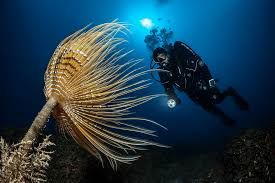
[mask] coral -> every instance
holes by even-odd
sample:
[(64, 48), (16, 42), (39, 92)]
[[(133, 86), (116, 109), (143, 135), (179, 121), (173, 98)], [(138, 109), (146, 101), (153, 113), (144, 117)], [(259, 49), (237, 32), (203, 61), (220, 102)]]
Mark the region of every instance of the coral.
[(259, 183), (264, 182), (262, 183), (272, 182), (272, 177), (275, 177), (274, 164), (274, 157), (272, 153), (272, 144), (271, 131), (263, 130), (258, 130), (250, 129), (245, 131), (240, 137), (234, 139), (230, 145), (226, 149), (224, 155), (225, 176), (227, 181), (230, 182)]
[[(6, 183), (10, 182), (19, 183), (32, 182), (37, 183), (42, 182), (46, 182), (46, 169), (48, 168), (51, 157), (49, 156), (54, 152), (45, 150), (49, 147), (54, 145), (49, 138), (51, 136), (46, 136), (43, 140), (43, 142), (38, 144), (38, 146), (33, 148), (26, 151), (23, 147), (27, 144), (29, 145), (33, 143), (31, 141), (27, 142), (21, 142), (17, 144), (8, 145), (1, 136), (0, 143), (0, 151), (1, 155), (0, 168), (0, 182)], [(31, 146), (26, 146), (29, 147)]]
[(233, 139), (226, 147), (224, 151), (222, 161), (221, 160), (222, 166), (218, 167), (213, 167), (209, 172), (208, 176), (200, 178), (194, 179), (195, 180), (192, 182), (201, 183), (218, 182), (223, 183), (227, 182), (246, 183), (263, 183), (274, 182), (275, 173), (274, 162), (275, 162), (274, 155), (274, 148), (272, 144), (274, 135), (274, 126), (270, 129), (248, 129), (244, 131), (238, 136)]

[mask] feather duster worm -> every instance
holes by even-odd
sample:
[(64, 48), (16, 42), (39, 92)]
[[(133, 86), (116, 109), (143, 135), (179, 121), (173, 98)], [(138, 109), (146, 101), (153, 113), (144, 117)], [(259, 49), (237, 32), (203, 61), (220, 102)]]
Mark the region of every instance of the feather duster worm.
[(140, 157), (134, 151), (143, 149), (149, 145), (164, 146), (157, 143), (137, 138), (136, 136), (129, 136), (129, 133), (148, 135), (155, 136), (154, 131), (133, 125), (130, 121), (145, 121), (163, 127), (155, 122), (144, 118), (133, 117), (129, 110), (130, 109), (146, 102), (161, 95), (151, 95), (140, 97), (128, 97), (130, 93), (146, 88), (150, 85), (149, 80), (139, 79), (148, 72), (135, 66), (142, 60), (130, 60), (121, 64), (121, 59), (125, 57), (129, 52), (123, 53), (123, 50), (117, 48), (127, 40), (115, 37), (120, 32), (124, 33), (127, 29), (124, 24), (114, 22), (102, 24), (90, 29), (86, 27), (76, 32), (62, 41), (56, 49), (49, 63), (44, 77), (45, 83), (44, 91), (47, 101), (45, 105), (34, 121), (31, 127), (23, 139), (23, 141), (33, 141), (42, 127), (44, 126), (51, 112), (58, 124), (62, 133), (70, 135), (77, 143), (103, 162), (105, 156), (115, 170), (117, 162), (130, 163)]

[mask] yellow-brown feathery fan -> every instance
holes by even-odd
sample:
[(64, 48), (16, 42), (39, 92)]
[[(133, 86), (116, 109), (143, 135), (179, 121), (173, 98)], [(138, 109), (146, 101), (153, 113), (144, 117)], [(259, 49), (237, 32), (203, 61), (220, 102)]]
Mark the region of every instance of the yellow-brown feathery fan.
[[(117, 165), (117, 161), (127, 163), (135, 160), (140, 156), (130, 153), (136, 150), (143, 150), (145, 146), (152, 145), (163, 146), (157, 143), (137, 138), (136, 134), (142, 134), (155, 136), (154, 131), (134, 125), (129, 121), (146, 121), (164, 127), (150, 120), (131, 116), (130, 109), (159, 96), (160, 95), (151, 95), (140, 97), (128, 97), (130, 93), (146, 88), (150, 85), (149, 80), (139, 79), (148, 72), (135, 66), (142, 60), (130, 60), (121, 64), (121, 59), (125, 57), (129, 52), (123, 53), (123, 49), (117, 49), (126, 39), (114, 37), (120, 32), (125, 33), (126, 28), (125, 25), (115, 21), (110, 23), (101, 24), (90, 29), (86, 27), (76, 32), (62, 41), (56, 49), (48, 65), (45, 75), (45, 86), (44, 90), (47, 100), (46, 104), (35, 120), (38, 122), (33, 124), (28, 133), (23, 140), (33, 140), (37, 131), (44, 125), (39, 122), (45, 120), (53, 110), (53, 115), (64, 134), (68, 133), (75, 141), (103, 162), (103, 155), (105, 155), (114, 169)], [(128, 136), (130, 131), (136, 135), (134, 136)]]

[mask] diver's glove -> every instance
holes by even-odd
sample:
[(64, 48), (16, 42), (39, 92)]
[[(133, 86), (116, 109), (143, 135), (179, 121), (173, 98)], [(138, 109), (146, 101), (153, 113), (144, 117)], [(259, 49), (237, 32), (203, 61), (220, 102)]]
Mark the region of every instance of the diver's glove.
[(169, 108), (173, 108), (177, 105), (181, 103), (181, 101), (178, 97), (174, 96), (176, 97), (169, 97), (167, 103), (167, 104)]

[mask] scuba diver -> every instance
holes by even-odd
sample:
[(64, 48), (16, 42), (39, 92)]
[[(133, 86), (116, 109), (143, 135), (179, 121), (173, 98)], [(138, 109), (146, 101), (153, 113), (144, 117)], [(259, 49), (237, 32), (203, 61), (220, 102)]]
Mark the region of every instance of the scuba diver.
[(179, 91), (183, 91), (187, 94), (190, 99), (207, 111), (213, 114), (222, 119), (225, 125), (233, 125), (235, 122), (235, 120), (225, 114), (216, 104), (220, 103), (228, 96), (232, 96), (234, 100), (238, 107), (242, 110), (249, 110), (249, 104), (238, 93), (233, 87), (229, 87), (225, 90), (222, 93), (217, 86), (215, 80), (212, 76), (207, 66), (197, 54), (188, 46), (184, 42), (176, 41), (173, 46), (171, 43), (168, 48), (158, 47), (153, 52), (153, 58), (155, 62), (159, 65), (159, 73), (160, 81), (162, 84), (168, 97), (168, 101), (167, 103), (170, 108), (175, 107), (175, 105), (182, 103), (174, 91), (175, 86)]

